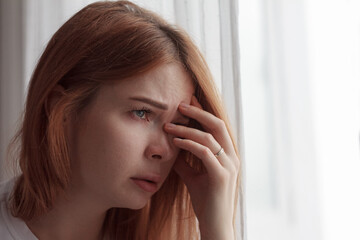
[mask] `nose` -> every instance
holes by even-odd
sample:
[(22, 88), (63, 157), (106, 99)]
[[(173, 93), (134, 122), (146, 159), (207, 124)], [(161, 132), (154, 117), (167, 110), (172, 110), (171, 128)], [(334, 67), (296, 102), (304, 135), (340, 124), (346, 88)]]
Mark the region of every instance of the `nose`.
[(171, 140), (172, 140), (170, 136), (162, 129), (161, 130), (161, 131), (157, 130), (156, 133), (151, 134), (149, 137), (147, 146), (145, 150), (145, 154), (147, 159), (151, 159), (155, 160), (166, 161), (170, 160), (174, 154), (174, 147), (172, 147)]

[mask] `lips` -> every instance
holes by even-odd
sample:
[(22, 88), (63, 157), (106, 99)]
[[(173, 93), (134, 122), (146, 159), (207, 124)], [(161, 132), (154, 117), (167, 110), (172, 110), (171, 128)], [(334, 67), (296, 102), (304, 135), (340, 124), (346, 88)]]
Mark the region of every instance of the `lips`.
[(139, 176), (133, 177), (131, 178), (135, 184), (143, 190), (147, 192), (155, 193), (158, 189), (158, 184), (160, 183), (161, 179), (161, 177), (157, 175), (150, 175), (146, 176)]

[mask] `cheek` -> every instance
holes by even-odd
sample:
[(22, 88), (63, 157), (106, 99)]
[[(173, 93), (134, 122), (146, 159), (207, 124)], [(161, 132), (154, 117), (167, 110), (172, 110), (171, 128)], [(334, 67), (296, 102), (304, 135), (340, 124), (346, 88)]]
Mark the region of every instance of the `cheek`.
[(142, 144), (139, 135), (141, 132), (135, 129), (131, 128), (127, 125), (113, 118), (106, 118), (105, 116), (101, 119), (93, 119), (80, 134), (78, 141), (79, 144), (77, 158), (80, 159), (81, 168), (86, 171), (93, 171), (100, 174), (110, 174), (111, 172), (126, 171), (130, 167), (129, 165), (134, 164), (134, 159), (139, 159), (141, 153), (140, 148)]

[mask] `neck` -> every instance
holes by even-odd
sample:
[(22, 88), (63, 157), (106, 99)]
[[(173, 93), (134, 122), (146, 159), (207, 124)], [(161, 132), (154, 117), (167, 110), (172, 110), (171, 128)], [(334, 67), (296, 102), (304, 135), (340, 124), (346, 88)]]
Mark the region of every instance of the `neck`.
[(95, 202), (90, 200), (90, 198), (80, 194), (76, 194), (66, 198), (61, 198), (56, 203), (52, 210), (38, 218), (26, 223), (30, 229), (38, 239), (50, 239), (54, 240), (61, 239), (66, 239), (70, 240), (74, 239), (83, 239), (96, 240), (101, 239), (101, 232), (107, 209), (101, 208)]

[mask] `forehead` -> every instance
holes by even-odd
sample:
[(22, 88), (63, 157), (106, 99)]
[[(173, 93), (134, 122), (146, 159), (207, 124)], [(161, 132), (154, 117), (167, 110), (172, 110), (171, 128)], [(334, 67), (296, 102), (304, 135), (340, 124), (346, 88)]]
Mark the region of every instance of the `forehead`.
[(168, 104), (178, 104), (178, 101), (190, 101), (191, 97), (194, 93), (194, 86), (190, 76), (180, 64), (175, 63), (161, 65), (141, 75), (121, 81), (114, 86), (114, 90), (118, 96), (123, 96), (123, 97), (136, 95), (149, 97), (161, 102)]

